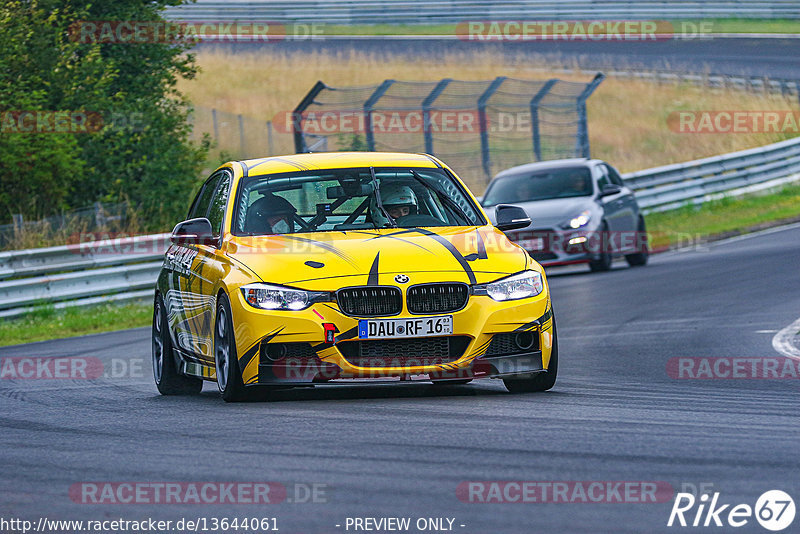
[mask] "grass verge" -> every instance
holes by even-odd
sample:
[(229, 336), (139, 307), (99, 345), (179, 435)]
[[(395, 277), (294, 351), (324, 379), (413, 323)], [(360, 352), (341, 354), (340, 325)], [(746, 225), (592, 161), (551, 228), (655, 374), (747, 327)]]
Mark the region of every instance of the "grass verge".
[(124, 304), (106, 304), (82, 308), (68, 308), (56, 311), (52, 306), (42, 306), (21, 317), (7, 320), (0, 320), (0, 346), (4, 346), (105, 332), (145, 326), (149, 325), (152, 318), (152, 305), (148, 302), (136, 302)]
[(728, 197), (702, 204), (696, 208), (690, 206), (661, 213), (654, 213), (646, 216), (651, 248), (656, 249), (666, 247), (689, 246), (716, 238), (722, 238), (755, 231), (800, 219), (800, 185), (790, 185), (780, 190), (764, 194), (757, 194), (738, 197)]

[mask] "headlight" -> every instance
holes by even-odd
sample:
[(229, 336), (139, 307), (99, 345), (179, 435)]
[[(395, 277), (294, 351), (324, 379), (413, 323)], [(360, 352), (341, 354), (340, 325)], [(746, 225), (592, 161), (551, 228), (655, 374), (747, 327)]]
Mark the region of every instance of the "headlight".
[(311, 292), (295, 289), (261, 283), (254, 283), (243, 286), (241, 289), (245, 299), (251, 306), (262, 309), (271, 310), (302, 310), (307, 308), (312, 304), (321, 300), (326, 300), (327, 293), (317, 292)]
[(502, 301), (515, 300), (532, 297), (540, 294), (544, 288), (543, 280), (541, 274), (535, 271), (526, 271), (486, 285), (486, 294), (496, 301)]
[(591, 219), (591, 213), (589, 210), (585, 210), (579, 215), (571, 219), (561, 227), (568, 228), (577, 229), (586, 225)]

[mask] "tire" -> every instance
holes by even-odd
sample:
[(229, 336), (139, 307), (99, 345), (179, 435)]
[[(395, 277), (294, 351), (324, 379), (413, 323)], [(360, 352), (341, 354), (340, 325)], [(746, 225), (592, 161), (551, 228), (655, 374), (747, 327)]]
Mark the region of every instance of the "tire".
[(600, 257), (596, 260), (589, 261), (589, 267), (592, 272), (601, 272), (610, 270), (612, 264), (613, 258), (611, 251), (608, 248), (608, 225), (604, 220), (600, 227), (601, 237), (600, 241), (601, 245), (601, 250)]
[(630, 267), (646, 266), (649, 255), (646, 233), (646, 227), (644, 219), (640, 217), (637, 229), (637, 243), (641, 243), (640, 252), (626, 255), (625, 258)]
[(557, 378), (558, 366), (558, 345), (557, 334), (555, 324), (555, 318), (553, 318), (553, 347), (550, 362), (549, 361), (547, 372), (541, 372), (531, 375), (525, 375), (513, 376), (503, 379), (504, 384), (507, 390), (512, 393), (522, 393), (541, 392), (549, 390), (554, 386)]
[(154, 308), (152, 328), (152, 356), (154, 379), (158, 391), (163, 395), (189, 395), (198, 394), (202, 390), (203, 380), (198, 378), (183, 375), (178, 372), (169, 331), (169, 323), (164, 303), (160, 294), (156, 294), (154, 302)]
[(217, 382), (218, 387), (222, 397), (226, 402), (239, 402), (252, 399), (252, 395), (248, 395), (245, 389), (239, 364), (234, 335), (231, 308), (227, 297), (224, 293), (220, 293), (217, 304), (214, 334), (214, 354)]

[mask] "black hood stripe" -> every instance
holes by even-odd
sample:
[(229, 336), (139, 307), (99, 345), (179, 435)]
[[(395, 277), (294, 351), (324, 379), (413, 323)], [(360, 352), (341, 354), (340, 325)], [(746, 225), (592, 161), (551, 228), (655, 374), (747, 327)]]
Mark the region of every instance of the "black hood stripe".
[(368, 286), (375, 286), (379, 285), (379, 260), (380, 252), (378, 252), (375, 257), (369, 272), (367, 283)]

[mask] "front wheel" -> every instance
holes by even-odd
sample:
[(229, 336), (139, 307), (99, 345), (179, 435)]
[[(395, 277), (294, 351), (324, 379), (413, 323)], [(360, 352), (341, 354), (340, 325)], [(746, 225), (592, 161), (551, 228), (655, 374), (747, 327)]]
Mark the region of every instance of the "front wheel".
[(231, 309), (227, 298), (224, 294), (220, 294), (217, 305), (214, 335), (214, 352), (217, 384), (223, 399), (227, 402), (235, 402), (246, 400), (246, 394), (239, 365), (234, 336)]
[(645, 266), (647, 263), (649, 255), (647, 240), (646, 228), (644, 219), (640, 217), (637, 228), (636, 241), (639, 252), (631, 254), (625, 255), (625, 258), (630, 267)]
[(601, 249), (598, 259), (589, 261), (589, 267), (592, 272), (600, 272), (610, 270), (613, 259), (609, 241), (609, 229), (607, 223), (604, 221), (600, 227), (600, 245)]
[(202, 389), (202, 379), (182, 375), (178, 372), (172, 346), (165, 306), (161, 294), (155, 296), (152, 329), (152, 358), (154, 378), (158, 391), (163, 395), (185, 395), (198, 394)]
[(553, 346), (548, 368), (546, 372), (541, 372), (531, 375), (525, 375), (513, 376), (503, 379), (504, 384), (507, 390), (512, 393), (519, 393), (540, 392), (550, 390), (554, 385), (556, 381), (558, 368), (558, 343), (555, 322), (555, 318), (553, 318)]

